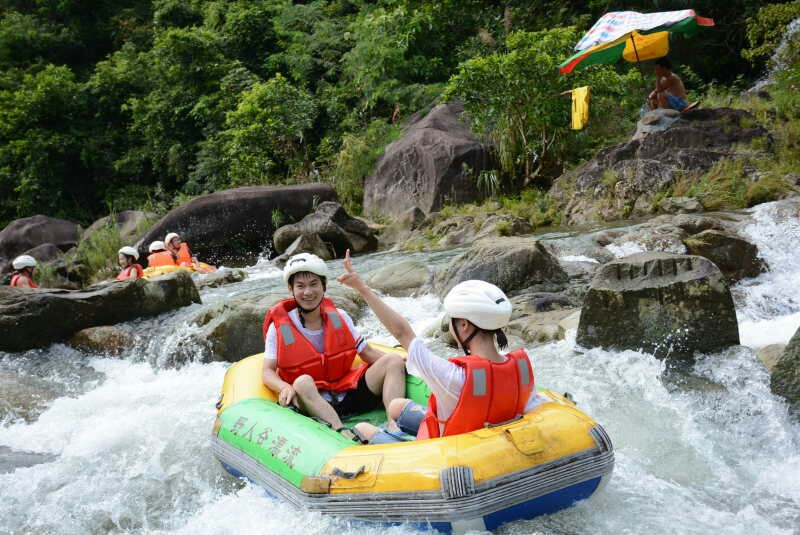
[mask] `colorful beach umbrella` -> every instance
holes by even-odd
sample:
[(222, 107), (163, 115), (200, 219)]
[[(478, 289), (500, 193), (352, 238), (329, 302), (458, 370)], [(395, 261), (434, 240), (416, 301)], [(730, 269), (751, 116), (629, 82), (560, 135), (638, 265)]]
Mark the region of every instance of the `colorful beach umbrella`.
[(669, 33), (695, 34), (701, 27), (714, 26), (714, 20), (697, 15), (693, 9), (647, 14), (629, 11), (608, 13), (601, 17), (576, 46), (577, 52), (559, 66), (561, 74), (567, 74), (577, 69), (596, 64), (611, 64), (623, 59), (630, 62), (638, 62), (665, 56), (669, 50)]

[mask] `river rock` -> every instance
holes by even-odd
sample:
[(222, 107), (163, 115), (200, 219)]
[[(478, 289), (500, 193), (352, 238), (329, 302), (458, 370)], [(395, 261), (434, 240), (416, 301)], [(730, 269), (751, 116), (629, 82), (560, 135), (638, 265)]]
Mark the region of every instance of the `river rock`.
[(350, 216), (338, 202), (324, 202), (319, 205), (314, 213), (307, 216), (297, 223), (283, 226), (276, 231), (273, 236), (274, 247), (277, 252), (282, 253), (301, 236), (315, 236), (329, 248), (335, 258), (344, 257), (345, 250), (350, 249), (352, 253), (362, 253), (377, 250), (378, 241), (374, 231), (362, 220)]
[(335, 259), (330, 246), (323, 242), (318, 234), (302, 234), (295, 239), (284, 252), (270, 261), (281, 270), (285, 265), (289, 258), (300, 253), (308, 253), (315, 254), (325, 261)]
[(518, 336), (528, 343), (544, 343), (564, 338), (565, 331), (558, 325), (565, 319), (574, 313), (575, 309), (563, 309), (544, 312), (540, 312), (526, 315), (510, 322), (506, 330), (510, 334)]
[(693, 197), (668, 197), (658, 202), (658, 211), (665, 214), (681, 214), (703, 212), (704, 208), (698, 199)]
[(756, 349), (756, 354), (767, 370), (771, 373), (774, 369), (786, 347), (786, 344), (770, 344)]
[[(217, 303), (202, 310), (190, 321), (201, 328), (193, 335), (198, 343), (206, 349), (212, 360), (235, 362), (250, 355), (264, 352), (264, 340), (262, 334), (263, 323), (268, 310), (282, 300), (290, 297), (289, 292), (273, 290), (265, 293), (257, 292), (250, 292)], [(328, 284), (327, 296), (332, 299), (336, 306), (349, 314), (356, 321), (361, 311), (361, 305), (353, 300), (349, 291), (337, 283)]]
[(6, 446), (0, 446), (0, 474), (15, 472), (15, 469), (33, 466), (54, 460), (56, 456), (52, 454), (36, 452), (14, 450)]
[(800, 408), (800, 329), (798, 329), (783, 352), (772, 371), (770, 385), (772, 392), (785, 398), (796, 408)]
[(731, 293), (720, 270), (710, 261), (704, 257), (651, 252), (637, 254), (606, 264), (599, 269), (591, 283), (583, 304), (576, 340), (581, 346), (641, 350), (653, 353), (659, 357), (688, 357), (696, 352), (711, 353), (739, 343), (738, 325)]
[(153, 240), (163, 240), (168, 232), (178, 232), (200, 260), (213, 264), (237, 265), (254, 263), (267, 246), (275, 229), (272, 222), (280, 219), (297, 220), (312, 212), (316, 202), (333, 200), (337, 198), (334, 190), (328, 185), (315, 183), (289, 186), (253, 186), (219, 191), (192, 199), (171, 211), (148, 230), (137, 244), (141, 254), (147, 256), (147, 248)]
[(0, 350), (16, 352), (47, 345), (67, 338), (78, 331), (89, 327), (119, 323), (143, 316), (153, 316), (180, 307), (200, 302), (198, 291), (190, 275), (182, 270), (157, 278), (99, 285), (80, 291), (58, 290), (26, 290), (8, 287), (0, 287)]
[(134, 338), (129, 332), (118, 326), (100, 326), (98, 327), (91, 327), (77, 332), (69, 339), (69, 344), (77, 349), (90, 352), (111, 355), (119, 355), (126, 349), (131, 348), (134, 344)]
[(48, 244), (48, 250), (55, 248), (64, 253), (77, 244), (79, 237), (77, 224), (64, 220), (40, 215), (30, 217), (16, 220), (7, 225), (0, 233), (0, 272), (6, 272), (11, 270), (11, 262), (15, 257), (32, 251), (39, 246)]
[(247, 276), (245, 269), (227, 268), (221, 268), (216, 271), (209, 273), (197, 273), (193, 274), (193, 278), (198, 289), (213, 287), (218, 287), (223, 285), (235, 283), (243, 281)]
[(367, 177), (364, 186), (364, 212), (371, 216), (378, 215), (396, 217), (415, 205), (426, 213), (438, 210), (445, 204), (457, 204), (481, 200), (484, 196), (477, 186), (476, 176), (491, 166), (492, 160), (489, 146), (477, 139), (462, 118), (464, 111), (463, 103), (458, 101), (437, 104), (426, 116), (415, 120), (408, 126), (401, 139), (389, 144), (377, 163), (373, 174)]
[(398, 217), (396, 222), (401, 228), (413, 230), (417, 228), (425, 221), (426, 217), (424, 212), (419, 207), (415, 205), (401, 213)]
[(414, 296), (424, 294), (431, 289), (433, 274), (426, 263), (410, 259), (386, 265), (364, 275), (365, 282), (372, 288), (390, 296)]
[(689, 253), (707, 258), (717, 265), (726, 277), (732, 280), (739, 280), (743, 278), (754, 277), (763, 271), (763, 265), (758, 256), (758, 250), (756, 246), (738, 237), (716, 230), (706, 230), (693, 236), (683, 239)]
[(623, 219), (635, 212), (648, 213), (662, 194), (672, 188), (680, 178), (702, 175), (722, 158), (752, 157), (752, 151), (738, 154), (739, 147), (748, 146), (753, 139), (765, 136), (766, 132), (749, 112), (727, 108), (713, 109), (696, 109), (682, 114), (665, 130), (650, 132), (646, 136), (633, 139), (627, 142), (600, 150), (594, 158), (585, 164), (562, 175), (555, 180), (550, 192), (554, 203), (564, 213), (563, 222), (570, 225)]
[(111, 224), (116, 224), (119, 229), (119, 235), (123, 242), (132, 244), (138, 239), (141, 234), (145, 232), (148, 225), (158, 219), (158, 214), (136, 210), (126, 210), (118, 213), (101, 218), (90, 225), (83, 233), (81, 239), (85, 240), (99, 230)]
[(545, 283), (564, 283), (569, 279), (557, 260), (539, 241), (531, 238), (506, 237), (479, 241), (468, 250), (452, 260), (441, 276), (437, 278), (437, 288), (440, 296), (444, 296), (456, 284), (465, 280), (476, 279), (483, 280), (496, 285), (507, 293)]

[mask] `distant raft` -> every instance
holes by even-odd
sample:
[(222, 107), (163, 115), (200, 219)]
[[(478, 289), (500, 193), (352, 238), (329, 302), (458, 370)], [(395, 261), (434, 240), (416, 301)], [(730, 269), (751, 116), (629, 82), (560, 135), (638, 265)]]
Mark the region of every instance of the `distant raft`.
[[(558, 511), (592, 495), (612, 475), (614, 460), (612, 443), (602, 427), (575, 407), (571, 400), (547, 390), (538, 390), (544, 401), (535, 410), (512, 422), (454, 436), (381, 445), (358, 445), (317, 421), (276, 403), (276, 396), (261, 383), (263, 357), (259, 353), (232, 365), (226, 373), (212, 435), (213, 453), (232, 475), (246, 478), (264, 487), (270, 495), (287, 501), (300, 508), (370, 522), (390, 524), (402, 523), (445, 533), (463, 533), (473, 530), (493, 530), (506, 523)], [(430, 393), (423, 381), (408, 375), (406, 396), (425, 404)], [(347, 420), (380, 422), (383, 411), (374, 411)], [(383, 351), (402, 351), (375, 345)]]
[(172, 265), (153, 267), (149, 267), (143, 270), (143, 274), (142, 277), (147, 278), (157, 277), (163, 275), (179, 270), (187, 271), (191, 273), (210, 273), (216, 271), (217, 268), (202, 262), (198, 262), (198, 268), (196, 269), (190, 266), (182, 266)]

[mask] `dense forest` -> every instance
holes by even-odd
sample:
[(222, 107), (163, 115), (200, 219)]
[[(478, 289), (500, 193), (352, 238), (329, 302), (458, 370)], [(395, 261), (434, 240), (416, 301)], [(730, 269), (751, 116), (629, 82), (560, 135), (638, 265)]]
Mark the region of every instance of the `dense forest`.
[[(391, 0), (319, 0), (301, 3), (284, 0), (0, 0), (0, 227), (15, 218), (41, 213), (86, 223), (113, 210), (144, 208), (160, 212), (193, 195), (239, 185), (323, 181), (332, 183), (349, 209), (359, 211), (362, 181), (387, 143), (398, 136), (403, 120), (442, 98), (464, 98), (475, 131), (493, 141), (499, 156), (491, 187), (513, 192), (528, 186), (544, 186), (564, 169), (591, 156), (593, 151), (630, 133), (643, 99), (642, 77), (634, 65), (601, 66), (562, 77), (556, 67), (597, 17), (610, 10), (663, 11), (690, 7), (715, 20), (717, 26), (689, 39), (675, 38), (671, 55), (690, 90), (699, 95), (715, 85), (740, 90), (764, 72), (767, 60), (787, 23), (800, 13), (798, 2), (770, 6), (753, 0), (589, 1)], [(594, 90), (591, 127), (581, 132), (568, 131), (569, 99), (557, 95), (563, 90), (588, 83)]]

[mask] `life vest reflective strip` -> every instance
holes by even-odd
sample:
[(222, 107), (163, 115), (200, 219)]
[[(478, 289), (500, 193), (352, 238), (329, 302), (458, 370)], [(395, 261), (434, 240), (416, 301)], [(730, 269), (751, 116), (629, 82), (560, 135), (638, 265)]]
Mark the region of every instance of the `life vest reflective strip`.
[(137, 278), (141, 278), (143, 274), (143, 270), (141, 265), (137, 264), (132, 264), (121, 271), (115, 279), (121, 281), (128, 279), (131, 273), (131, 271), (135, 269), (137, 273)]
[(27, 279), (31, 288), (39, 288), (39, 286), (34, 283), (32, 279), (28, 276), (24, 274), (20, 273), (15, 273), (17, 274), (12, 275), (9, 285), (13, 287), (22, 287), (17, 282), (22, 278)]
[(161, 252), (156, 252), (149, 255), (147, 260), (148, 262), (148, 267), (176, 266), (176, 263), (172, 254), (168, 251), (159, 251)]
[(283, 300), (268, 311), (263, 326), (263, 334), (265, 338), (269, 326), (274, 323), (277, 335), (277, 371), (282, 380), (290, 384), (301, 375), (307, 374), (313, 378), (318, 389), (340, 392), (356, 388), (360, 379), (366, 372), (368, 365), (363, 363), (353, 369), (353, 364), (356, 354), (356, 343), (345, 320), (328, 297), (323, 297), (320, 307), (324, 336), (324, 350), (321, 354), (296, 327), (289, 316), (289, 312), (298, 307), (295, 299)]
[(455, 435), (480, 429), (488, 424), (499, 424), (513, 420), (524, 414), (524, 410), (535, 384), (532, 367), (525, 351), (521, 349), (509, 353), (505, 362), (495, 363), (474, 355), (454, 358), (449, 360), (464, 368), (466, 380), (454, 411), (446, 421), (438, 418), (436, 399), (434, 395), (430, 396), (427, 411), (418, 431), (417, 440)]
[(184, 241), (180, 247), (177, 253), (177, 261), (176, 261), (178, 265), (185, 264), (191, 265), (193, 263), (192, 260), (190, 251), (188, 246)]

